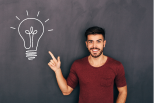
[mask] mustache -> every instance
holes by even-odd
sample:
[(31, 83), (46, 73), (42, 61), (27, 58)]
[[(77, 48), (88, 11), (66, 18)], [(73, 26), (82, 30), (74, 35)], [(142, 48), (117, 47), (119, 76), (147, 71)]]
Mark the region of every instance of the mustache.
[(101, 50), (98, 48), (93, 48), (95, 47), (91, 48), (90, 49), (90, 50), (95, 49)]

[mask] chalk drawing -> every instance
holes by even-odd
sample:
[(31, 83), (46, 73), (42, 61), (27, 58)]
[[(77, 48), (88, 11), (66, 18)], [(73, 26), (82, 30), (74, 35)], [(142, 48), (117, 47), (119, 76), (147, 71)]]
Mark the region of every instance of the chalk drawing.
[[(21, 34), (20, 29), (20, 27), (22, 23), (27, 21), (28, 20), (35, 20), (39, 22), (40, 22), (40, 23), (42, 26), (42, 33), (39, 34), (41, 34), (37, 42), (36, 50), (37, 52), (37, 49), (39, 41), (44, 33), (44, 25), (43, 24), (39, 19), (35, 18), (27, 18), (23, 20), (22, 20), (18, 27), (18, 32), (21, 37), (22, 38), (24, 42), (24, 46), (26, 49), (30, 49), (32, 45), (33, 48), (33, 38), (35, 33), (36, 35), (37, 31), (38, 30), (34, 30), (33, 32), (33, 28), (31, 25), (30, 30), (25, 30), (25, 34), (28, 34), (29, 34), (29, 35), (30, 40), (30, 44), (29, 48), (26, 48), (25, 44), (25, 40), (22, 35), (25, 35), (23, 34)], [(30, 36), (31, 33), (32, 34), (32, 38), (31, 35)]]
[[(30, 30), (25, 30), (25, 33), (29, 35), (30, 39), (30, 44), (32, 43), (32, 47), (33, 47), (33, 38), (35, 34), (37, 34), (38, 31), (36, 30), (33, 31), (33, 27), (31, 25)], [(32, 34), (32, 38), (31, 38), (30, 34)], [(31, 41), (32, 39), (32, 42)], [(30, 46), (31, 46), (31, 45), (30, 45)]]
[(37, 18), (39, 15), (40, 11), (38, 11)]
[[(42, 21), (36, 18), (27, 18), (23, 20), (19, 23), (18, 30), (18, 32), (24, 43), (24, 48), (26, 49), (30, 49), (25, 52), (27, 53), (25, 53), (27, 58), (29, 59), (27, 60), (31, 60), (35, 59), (35, 58), (37, 55), (37, 50), (39, 42), (44, 33), (44, 25)], [(40, 32), (37, 31), (39, 30), (34, 30), (34, 27), (32, 26), (29, 27), (29, 30), (25, 30), (25, 32), (23, 33), (21, 33), (20, 28), (22, 24), (23, 23), (28, 21), (29, 20), (34, 20), (40, 23), (42, 27), (42, 31)], [(25, 40), (23, 35), (29, 35), (30, 42), (30, 46), (27, 48), (25, 45)], [(36, 43), (35, 42), (36, 46), (37, 47), (34, 47), (33, 42), (33, 40), (35, 36), (33, 35), (39, 35), (39, 37)], [(27, 10), (26, 9), (27, 17), (29, 15)], [(9, 27), (12, 29), (17, 29), (14, 27)], [(38, 11), (37, 18), (39, 15), (40, 11)], [(20, 20), (18, 16), (15, 17), (19, 20)], [(50, 20), (48, 19), (46, 20), (44, 21), (46, 22)], [(49, 31), (53, 31), (53, 29), (49, 29), (51, 30), (47, 30)], [(36, 49), (32, 50), (31, 50), (32, 49), (34, 48)]]
[(19, 17), (16, 16), (17, 19), (20, 20)]
[(48, 19), (44, 22), (46, 22), (50, 19)]
[(47, 31), (53, 31), (53, 29), (49, 30)]
[(28, 15), (28, 11), (26, 9), (27, 17)]
[(9, 28), (15, 29), (17, 28), (11, 27)]

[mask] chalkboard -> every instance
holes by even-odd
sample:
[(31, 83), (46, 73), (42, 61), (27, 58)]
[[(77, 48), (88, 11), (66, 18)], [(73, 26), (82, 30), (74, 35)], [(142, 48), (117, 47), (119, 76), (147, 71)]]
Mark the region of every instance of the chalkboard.
[[(64, 96), (61, 92), (58, 86), (54, 72), (49, 68), (48, 63), (51, 58), (47, 51), (51, 51), (56, 57), (61, 56), (61, 67), (64, 77), (67, 78), (71, 66), (74, 61), (89, 55), (88, 51), (86, 47), (84, 33), (86, 29), (92, 26), (99, 26), (106, 29), (106, 46), (104, 52), (104, 54), (113, 58), (121, 62), (124, 66), (128, 90), (128, 94), (126, 103), (152, 103), (153, 83), (153, 56), (152, 51), (153, 49), (152, 40), (153, 34), (152, 17), (153, 9), (152, 0), (81, 0), (0, 0), (0, 103), (78, 103), (79, 91), (79, 86), (77, 86), (69, 96)], [(115, 101), (118, 94), (116, 87), (114, 87), (114, 95)]]

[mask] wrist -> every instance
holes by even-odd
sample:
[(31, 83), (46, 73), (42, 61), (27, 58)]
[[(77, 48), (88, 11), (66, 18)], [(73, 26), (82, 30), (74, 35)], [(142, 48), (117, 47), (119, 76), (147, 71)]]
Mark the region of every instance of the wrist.
[(56, 75), (58, 73), (62, 71), (61, 70), (59, 67), (55, 72)]

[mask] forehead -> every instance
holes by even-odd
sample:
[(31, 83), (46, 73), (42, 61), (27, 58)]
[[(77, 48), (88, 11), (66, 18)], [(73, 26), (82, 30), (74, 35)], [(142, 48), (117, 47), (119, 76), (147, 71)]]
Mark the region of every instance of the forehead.
[(91, 34), (87, 36), (87, 40), (97, 40), (101, 39), (104, 40), (104, 38), (102, 34)]

